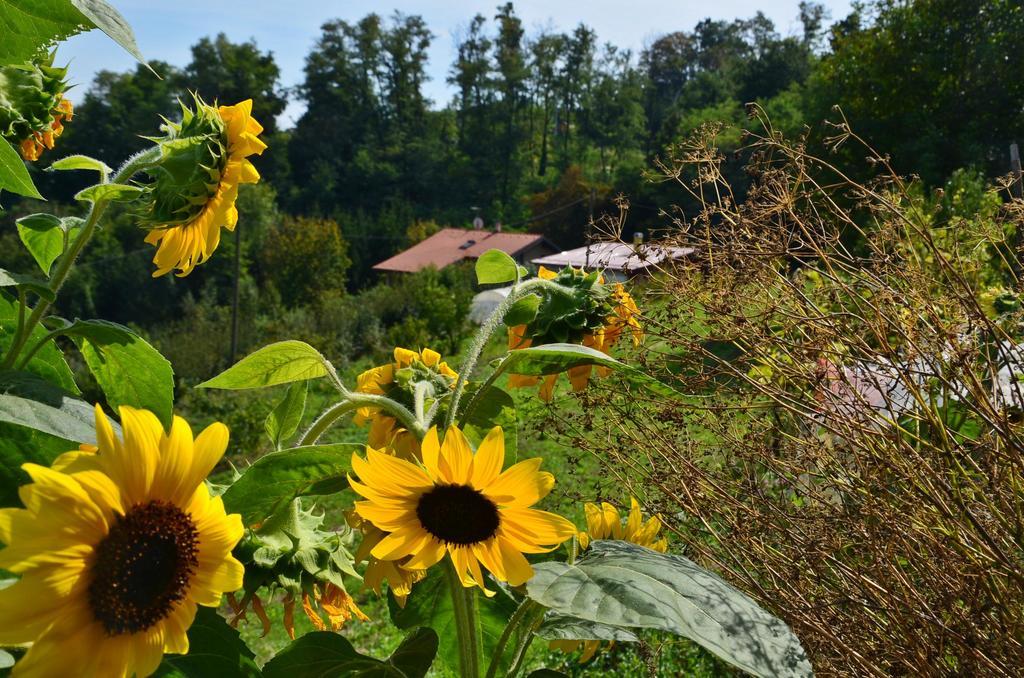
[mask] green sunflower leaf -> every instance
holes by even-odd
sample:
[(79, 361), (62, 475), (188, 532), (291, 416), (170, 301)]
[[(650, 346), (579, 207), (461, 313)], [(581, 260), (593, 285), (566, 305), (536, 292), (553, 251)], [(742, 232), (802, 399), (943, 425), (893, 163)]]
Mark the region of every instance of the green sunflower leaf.
[[(4, 140), (0, 140), (0, 192), (5, 190), (25, 196), (38, 199), (43, 199), (34, 185), (23, 160), (11, 144)], [(0, 11), (0, 25), (3, 25), (2, 14), (2, 8)], [(0, 8), (4, 5), (4, 0), (0, 0)], [(7, 37), (5, 33), (5, 42)]]
[(112, 409), (123, 405), (152, 411), (167, 429), (172, 419), (174, 382), (171, 364), (151, 345), (128, 328), (115, 323), (101, 320), (76, 321), (61, 331), (74, 341)]
[(64, 251), (65, 239), (65, 233), (62, 227), (62, 220), (54, 215), (43, 213), (37, 213), (20, 218), (16, 222), (19, 237), (39, 266), (44, 274), (48, 276), (53, 263)]
[(83, 401), (62, 396), (58, 400), (46, 403), (5, 393), (0, 395), (0, 422), (21, 426), (69, 441), (92, 444), (96, 443), (93, 407)]
[(317, 632), (309, 633), (292, 642), (265, 665), (263, 674), (268, 678), (321, 678), (328, 676), (336, 678), (419, 678), (425, 676), (437, 652), (438, 634), (430, 628), (419, 628), (412, 632), (385, 662), (360, 654), (344, 637), (332, 632)]
[(144, 62), (130, 27), (120, 13), (104, 0), (0, 0), (0, 26), (4, 26), (4, 38), (0, 43), (0, 65), (27, 61), (55, 43), (82, 32), (99, 28), (140, 62)]
[(602, 352), (582, 345), (563, 343), (552, 343), (511, 351), (503, 357), (495, 369), (495, 376), (503, 372), (535, 376), (561, 373), (580, 365), (595, 365), (615, 370), (631, 381), (662, 395), (676, 397), (683, 395), (670, 386), (634, 367), (621, 362)]
[(360, 450), (363, 446), (350, 443), (298, 447), (266, 454), (254, 462), (222, 495), (228, 512), (241, 514), (245, 525), (257, 524), (277, 512), (296, 497), (316, 495), (332, 494), (347, 487), (346, 475), (350, 472), (352, 454)]
[(602, 540), (593, 543), (585, 555), (573, 565), (556, 562), (535, 564), (535, 576), (526, 584), (529, 598), (559, 614), (618, 627), (659, 629), (691, 639), (724, 660), (756, 676), (779, 678), (812, 676), (812, 668), (798, 639), (783, 621), (771, 615), (745, 594), (682, 556), (660, 553), (624, 541)]
[(52, 163), (45, 171), (52, 171), (61, 170), (65, 171), (76, 170), (90, 170), (99, 172), (101, 176), (105, 179), (113, 170), (103, 162), (97, 159), (84, 155), (72, 155), (60, 159)]
[(283, 398), (265, 420), (265, 431), (276, 449), (281, 449), (282, 443), (293, 436), (301, 422), (305, 408), (308, 385), (307, 381), (292, 383), (288, 388)]
[(155, 678), (206, 678), (210, 676), (221, 678), (254, 678), (261, 675), (253, 654), (238, 634), (215, 609), (199, 606), (194, 623), (188, 629), (189, 651), (184, 655), (166, 655), (154, 675)]
[(529, 323), (536, 317), (541, 301), (541, 296), (534, 294), (529, 294), (515, 301), (506, 314), (503, 320), (504, 324), (510, 327)]
[(545, 640), (592, 640), (626, 642), (639, 642), (639, 638), (629, 630), (622, 628), (562, 615), (549, 613), (542, 624), (535, 632), (538, 637)]
[[(81, 393), (75, 383), (73, 374), (65, 361), (63, 354), (52, 339), (47, 339), (21, 369), (44, 379), (73, 395)], [(4, 355), (11, 346), (18, 323), (18, 303), (5, 294), (0, 293), (0, 356)], [(48, 333), (46, 329), (37, 325), (30, 335), (21, 355), (22, 359), (26, 355), (26, 351), (37, 345)]]
[(258, 388), (322, 377), (329, 374), (330, 364), (315, 348), (301, 341), (289, 340), (268, 345), (254, 352), (220, 374), (198, 385), (201, 388), (215, 388), (232, 390)]
[(29, 275), (13, 273), (0, 268), (0, 287), (12, 287), (32, 292), (49, 302), (54, 301), (55, 296), (46, 281)]
[(503, 251), (493, 249), (487, 251), (476, 260), (475, 268), (478, 284), (495, 284), (516, 281), (518, 268), (513, 258)]
[(139, 187), (125, 184), (101, 183), (89, 187), (80, 191), (74, 196), (75, 200), (82, 201), (86, 201), (96, 203), (100, 201), (129, 201), (140, 195), (144, 191)]

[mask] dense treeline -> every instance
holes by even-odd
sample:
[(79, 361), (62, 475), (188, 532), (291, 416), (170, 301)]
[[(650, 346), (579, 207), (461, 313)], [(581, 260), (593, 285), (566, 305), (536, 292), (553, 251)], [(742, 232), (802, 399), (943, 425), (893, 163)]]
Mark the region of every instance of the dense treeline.
[[(370, 14), (358, 22), (328, 21), (307, 58), (302, 83), (285, 89), (273, 56), (253, 42), (232, 43), (223, 34), (196, 42), (189, 64), (151, 63), (159, 78), (142, 66), (126, 73), (99, 72), (58, 145), (60, 154), (85, 153), (113, 165), (144, 146), (160, 116), (175, 117), (178, 101), (192, 89), (208, 100), (232, 102), (251, 97), (271, 148), (257, 163), (265, 181), (243, 197), (243, 299), (256, 309), (276, 303), (288, 311), (319, 301), (343, 282), (352, 293), (378, 282), (369, 267), (445, 224), (466, 225), (477, 209), (487, 222), (542, 232), (562, 248), (582, 243), (589, 214), (612, 210), (619, 193), (631, 200), (630, 230), (647, 230), (657, 223), (658, 206), (686, 202), (667, 185), (644, 181), (642, 172), (673, 145), (710, 120), (732, 123), (719, 143), (738, 146), (747, 103), (759, 102), (780, 130), (819, 145), (832, 131), (823, 121), (838, 103), (854, 128), (876, 147), (890, 153), (896, 171), (919, 174), (927, 186), (941, 186), (958, 167), (993, 175), (1007, 170), (1007, 148), (1024, 124), (1024, 60), (1015, 38), (1024, 33), (1024, 10), (1014, 0), (874, 0), (832, 23), (820, 3), (802, 2), (796, 8), (800, 30), (785, 36), (761, 12), (748, 19), (702, 21), (691, 29), (666, 32), (635, 53), (604, 42), (584, 21), (569, 30), (528, 33), (510, 2), (489, 16), (468, 17), (447, 77), (454, 93), (450, 101), (429, 101), (424, 94), (428, 48), (435, 37), (420, 16)], [(205, 298), (212, 309), (229, 301), (233, 241), (228, 237), (216, 258), (185, 280), (160, 279), (139, 288), (126, 282), (147, 269), (148, 253), (126, 212), (107, 230), (75, 284), (81, 290), (68, 314), (92, 309), (104, 317), (154, 324), (175, 321)], [(45, 193), (69, 199), (81, 178), (38, 174)], [(291, 98), (305, 104), (304, 114), (287, 129), (277, 120)], [(734, 158), (727, 169), (734, 187), (744, 187), (743, 158)], [(311, 270), (304, 263), (314, 252), (324, 260)], [(1, 259), (15, 248), (1, 246)]]

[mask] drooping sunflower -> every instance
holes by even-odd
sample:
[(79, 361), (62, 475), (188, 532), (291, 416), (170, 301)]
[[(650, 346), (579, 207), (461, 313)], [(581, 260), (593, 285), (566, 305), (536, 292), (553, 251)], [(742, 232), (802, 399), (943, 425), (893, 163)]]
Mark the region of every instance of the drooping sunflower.
[(159, 277), (177, 268), (179, 276), (185, 276), (211, 256), (219, 244), (221, 227), (232, 231), (237, 223), (238, 213), (235, 205), (240, 184), (257, 182), (260, 176), (248, 157), (262, 154), (267, 145), (257, 137), (264, 129), (251, 115), (253, 101), (247, 100), (233, 106), (209, 106), (195, 95), (195, 112), (182, 105), (183, 117), (180, 124), (168, 122), (164, 125), (165, 136), (155, 139), (162, 155), (147, 172), (151, 179), (141, 185), (145, 191), (138, 217), (143, 227), (151, 229), (144, 241), (158, 247), (154, 260), (157, 269), (152, 276)]
[[(586, 549), (592, 541), (607, 539), (627, 541), (663, 553), (667, 551), (667, 540), (658, 537), (662, 524), (659, 516), (653, 516), (645, 521), (643, 512), (638, 501), (631, 496), (631, 509), (624, 524), (617, 507), (606, 502), (600, 504), (588, 503), (584, 507), (588, 530), (579, 532), (577, 536), (581, 548)], [(548, 647), (570, 653), (582, 649), (579, 663), (586, 663), (594, 657), (600, 648), (601, 640), (551, 640)], [(615, 642), (610, 642), (609, 647), (613, 646)]]
[(571, 522), (560, 516), (530, 507), (549, 493), (555, 483), (552, 474), (538, 470), (543, 459), (537, 458), (519, 462), (503, 472), (504, 440), (500, 426), (490, 431), (475, 453), (461, 430), (451, 426), (441, 443), (436, 426), (427, 433), (422, 444), (422, 464), (413, 463), (368, 447), (366, 460), (353, 454), (353, 469), (360, 480), (349, 479), (350, 486), (366, 500), (355, 502), (355, 512), (386, 534), (370, 551), (380, 561), (403, 561), (405, 569), (427, 570), (448, 554), (464, 586), (479, 586), (487, 592), (481, 565), (497, 579), (518, 587), (533, 576), (533, 568), (522, 554), (549, 552), (577, 532)]
[(354, 511), (346, 513), (346, 518), (350, 526), (361, 531), (363, 535), (362, 540), (355, 556), (355, 563), (368, 562), (363, 575), (363, 584), (378, 595), (382, 595), (382, 584), (387, 581), (388, 586), (400, 607), (404, 607), (407, 598), (414, 584), (424, 578), (427, 573), (423, 570), (414, 570), (403, 567), (404, 562), (410, 560), (411, 556), (399, 561), (381, 560), (372, 555), (372, 550), (387, 534), (359, 516)]
[[(428, 408), (439, 397), (452, 389), (459, 375), (443, 361), (439, 353), (428, 348), (417, 351), (396, 347), (393, 354), (394, 362), (366, 370), (357, 377), (357, 392), (378, 395), (385, 395), (413, 410), (414, 406), (416, 384), (424, 384), (424, 406)], [(401, 426), (395, 418), (382, 412), (377, 407), (362, 407), (357, 410), (354, 420), (358, 424), (371, 423), (367, 444), (374, 449), (389, 449), (405, 459), (413, 459), (419, 456), (419, 442), (416, 437)]]
[(0, 66), (0, 137), (17, 146), (23, 158), (29, 161), (36, 161), (45, 150), (54, 148), (56, 138), (62, 135), (64, 127), (63, 123), (73, 118), (73, 105), (63, 96), (69, 87), (67, 79), (67, 68), (54, 67), (54, 52), (28, 63)]
[(187, 653), (189, 646), (186, 634), (199, 605), (218, 606), (224, 593), (242, 586), (243, 567), (230, 553), (244, 533), (240, 515), (227, 515), (220, 497), (211, 497), (204, 480), (227, 448), (228, 430), (216, 422), (194, 439), (186, 421), (175, 416), (169, 434), (151, 412), (121, 407), (123, 440), (117, 437), (102, 410), (96, 406), (97, 446), (63, 454), (49, 468), (34, 464), (22, 465), (33, 481), (18, 491), (25, 508), (0, 509), (0, 567), (20, 575), (18, 582), (0, 591), (0, 644), (33, 643), (26, 654), (15, 666), (13, 676), (145, 677), (156, 670), (164, 652)]
[[(508, 349), (514, 350), (550, 343), (576, 343), (609, 354), (627, 328), (635, 345), (639, 345), (644, 334), (639, 319), (639, 310), (633, 298), (619, 282), (609, 287), (598, 272), (587, 273), (579, 269), (566, 268), (557, 273), (540, 266), (537, 277), (556, 282), (572, 292), (571, 302), (566, 297), (546, 292), (534, 318), (530, 323), (513, 326), (508, 328)], [(539, 395), (543, 401), (551, 401), (559, 373), (541, 376), (510, 374), (508, 385), (514, 388), (533, 386), (540, 383)], [(567, 374), (573, 390), (578, 392), (586, 389), (594, 369), (594, 365), (581, 365), (568, 369)], [(608, 368), (598, 366), (597, 371), (600, 376), (608, 376)]]

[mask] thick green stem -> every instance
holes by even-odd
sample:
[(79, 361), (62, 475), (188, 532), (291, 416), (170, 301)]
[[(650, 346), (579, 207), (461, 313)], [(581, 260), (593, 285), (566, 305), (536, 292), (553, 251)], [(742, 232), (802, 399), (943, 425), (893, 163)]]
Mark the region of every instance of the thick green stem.
[(569, 290), (551, 281), (540, 278), (535, 278), (525, 283), (514, 285), (507, 296), (484, 322), (474, 338), (466, 358), (459, 370), (459, 374), (446, 417), (445, 428), (452, 426), (455, 421), (459, 403), (464, 392), (467, 381), (471, 376), (483, 350), (493, 334), (501, 324), (508, 311), (516, 301), (537, 288), (543, 288), (561, 294), (572, 294)]
[(329, 427), (345, 414), (358, 408), (358, 406), (348, 401), (342, 401), (332, 406), (326, 410), (316, 419), (312, 423), (306, 431), (301, 436), (299, 440), (299, 446), (315, 445), (318, 440)]
[(460, 667), (462, 678), (480, 678), (480, 657), (482, 648), (479, 635), (478, 616), (475, 595), (475, 588), (468, 588), (463, 585), (450, 559), (445, 559), (445, 568), (453, 603), (459, 649)]
[(512, 666), (506, 674), (507, 678), (512, 678), (520, 672), (524, 663), (529, 649), (534, 639), (534, 632), (543, 619), (544, 613), (544, 607), (529, 600), (532, 606), (528, 614), (524, 614), (524, 620), (520, 624), (523, 630), (522, 634), (517, 644), (513, 660)]
[(532, 617), (540, 606), (528, 598), (522, 601), (513, 614), (498, 640), (486, 674), (486, 678), (495, 678), (499, 669), (507, 645), (509, 641), (526, 620)]
[(375, 407), (384, 411), (387, 415), (395, 417), (401, 424), (405, 428), (419, 439), (423, 438), (425, 430), (422, 424), (411, 411), (399, 403), (384, 396), (346, 391), (347, 395), (344, 399), (323, 412), (310, 426), (300, 439), (300, 445), (313, 445), (325, 431), (343, 415), (361, 407)]

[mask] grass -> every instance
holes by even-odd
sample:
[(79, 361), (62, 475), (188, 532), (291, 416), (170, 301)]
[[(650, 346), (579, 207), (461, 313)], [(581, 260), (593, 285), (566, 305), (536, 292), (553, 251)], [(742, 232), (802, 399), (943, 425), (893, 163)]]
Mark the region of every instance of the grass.
[[(580, 402), (560, 389), (552, 406), (538, 400), (535, 389), (512, 390), (520, 420), (517, 458), (544, 457), (544, 468), (554, 474), (557, 480), (555, 489), (539, 507), (563, 515), (583, 527), (583, 501), (601, 498), (625, 504), (629, 500), (604, 471), (601, 459), (564, 447), (548, 434), (544, 426), (530, 424), (551, 420), (551, 407), (557, 407), (560, 415), (579, 414)], [(642, 644), (620, 644), (612, 651), (603, 651), (587, 664), (578, 663), (578, 655), (549, 650), (543, 641), (533, 642), (523, 675), (544, 666), (575, 677), (640, 674), (710, 677), (733, 675), (731, 670), (693, 643), (666, 633), (641, 633)], [(271, 450), (265, 436), (260, 440), (263, 419), (284, 392), (282, 387), (273, 391), (220, 393), (192, 389), (181, 403), (197, 429), (216, 417), (226, 422), (236, 434), (231, 450), (231, 462), (240, 467)], [(371, 621), (348, 623), (341, 632), (361, 653), (380, 658), (386, 657), (398, 646), (405, 634), (390, 622), (386, 600), (355, 584), (350, 592)], [(266, 636), (258, 619), (251, 613), (238, 626), (241, 635), (263, 664), (290, 642), (283, 625), (283, 607), (278, 600), (265, 606), (272, 625)], [(334, 401), (337, 395), (325, 380), (311, 383), (303, 425)], [(323, 437), (323, 442), (364, 442), (366, 430), (345, 417)], [(322, 499), (317, 503), (327, 512), (327, 524), (343, 525), (341, 513), (356, 498), (349, 491)], [(294, 617), (296, 637), (315, 629), (297, 605)], [(341, 376), (345, 383), (354, 384), (356, 375), (372, 363), (361, 360), (349, 366)], [(437, 662), (428, 675), (439, 677), (457, 676), (453, 670)], [(481, 365), (504, 351), (496, 341), (487, 351)]]

